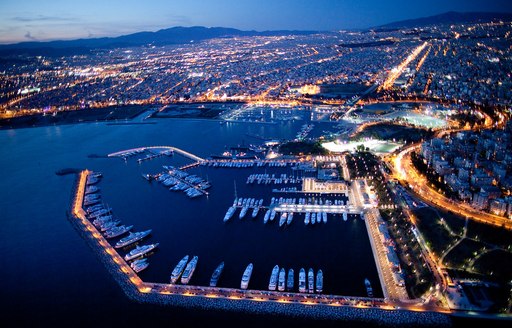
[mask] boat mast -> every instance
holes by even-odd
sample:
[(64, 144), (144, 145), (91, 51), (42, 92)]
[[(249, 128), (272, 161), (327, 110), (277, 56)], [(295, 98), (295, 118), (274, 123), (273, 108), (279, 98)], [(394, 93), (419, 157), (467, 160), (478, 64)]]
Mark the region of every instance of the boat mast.
[(234, 191), (235, 199), (239, 198), (237, 196), (236, 181), (235, 179), (234, 181)]

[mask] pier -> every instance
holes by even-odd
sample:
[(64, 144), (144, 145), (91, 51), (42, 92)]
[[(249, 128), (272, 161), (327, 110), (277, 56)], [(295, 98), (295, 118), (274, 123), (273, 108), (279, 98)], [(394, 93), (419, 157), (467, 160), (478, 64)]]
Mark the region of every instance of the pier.
[(168, 149), (157, 153), (154, 153), (150, 151), (151, 153), (142, 158), (137, 159), (137, 161), (140, 165), (141, 162), (164, 156), (168, 156), (173, 155), (174, 151)]
[(199, 162), (190, 163), (192, 164), (185, 165), (179, 168), (181, 170), (186, 170), (201, 165), (201, 162), (197, 161)]
[(259, 167), (263, 167), (268, 165), (270, 167), (285, 167), (289, 165), (304, 163), (304, 161), (299, 159), (254, 159), (224, 158), (222, 159), (209, 159), (201, 161), (201, 165), (207, 165), (212, 167), (229, 168), (250, 168), (254, 166)]
[(276, 212), (301, 213), (307, 213), (305, 212), (316, 213), (325, 212), (329, 214), (340, 214), (344, 213), (353, 214), (359, 214), (362, 212), (357, 209), (348, 207), (345, 205), (325, 205), (303, 204), (280, 204), (273, 208)]
[(177, 153), (183, 156), (191, 159), (197, 162), (201, 162), (205, 160), (204, 159), (189, 152), (183, 150), (176, 147), (170, 146), (148, 146), (146, 147), (142, 147), (125, 150), (112, 153), (111, 153), (106, 156), (111, 157), (122, 157), (127, 154), (132, 153), (139, 153), (152, 149), (158, 149), (169, 150)]

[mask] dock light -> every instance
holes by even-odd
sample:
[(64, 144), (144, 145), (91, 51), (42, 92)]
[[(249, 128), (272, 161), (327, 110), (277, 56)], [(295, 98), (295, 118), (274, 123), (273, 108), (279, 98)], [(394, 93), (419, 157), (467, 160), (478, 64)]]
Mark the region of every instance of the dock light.
[(149, 293), (151, 290), (151, 288), (149, 287), (139, 287), (139, 292), (144, 293)]

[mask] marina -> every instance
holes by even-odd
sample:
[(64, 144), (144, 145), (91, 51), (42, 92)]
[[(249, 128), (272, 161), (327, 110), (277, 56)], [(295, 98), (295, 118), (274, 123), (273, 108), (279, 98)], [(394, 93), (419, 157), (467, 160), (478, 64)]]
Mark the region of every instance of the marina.
[[(276, 227), (281, 213), (270, 209), (272, 192), (263, 184), (246, 185), (248, 175), (264, 173), (280, 175), (284, 173), (290, 176), (302, 176), (294, 170), (300, 166), (303, 173), (309, 166), (301, 162), (290, 164), (286, 161), (269, 160), (265, 166), (253, 165), (252, 169), (240, 170), (227, 167), (214, 168), (208, 165), (198, 165), (187, 170), (188, 174), (196, 175), (211, 182), (212, 186), (209, 197), (202, 197), (196, 200), (170, 195), (160, 183), (148, 182), (140, 176), (148, 173), (152, 176), (162, 172), (163, 165), (180, 168), (191, 163), (195, 163), (197, 159), (181, 156), (163, 156), (138, 164), (136, 158), (145, 154), (140, 153), (125, 161), (104, 165), (94, 159), (89, 159), (91, 167), (97, 166), (103, 173), (105, 181), (100, 183), (99, 179), (90, 179), (101, 191), (101, 202), (95, 205), (103, 205), (104, 213), (98, 217), (112, 215), (113, 220), (120, 220), (126, 225), (134, 225), (132, 232), (145, 231), (152, 227), (151, 237), (144, 237), (143, 245), (165, 240), (149, 258), (150, 266), (138, 273), (142, 285), (133, 285), (135, 291), (134, 297), (138, 298), (139, 290), (150, 290), (163, 298), (157, 302), (175, 302), (169, 296), (190, 293), (198, 296), (212, 294), (218, 299), (224, 298), (218, 293), (223, 293), (227, 299), (233, 295), (241, 301), (252, 297), (276, 302), (268, 298), (280, 299), (285, 298), (293, 304), (293, 299), (319, 304), (317, 299), (304, 300), (304, 293), (298, 292), (298, 279), (295, 285), (295, 290), (283, 292), (276, 291), (276, 296), (268, 295), (269, 275), (275, 263), (282, 263), (287, 269), (322, 265), (322, 270), (330, 272), (328, 277), (343, 276), (343, 269), (334, 267), (328, 258), (318, 256), (333, 251), (332, 245), (342, 242), (335, 252), (342, 252), (345, 243), (369, 251), (368, 245), (360, 242), (366, 231), (363, 224), (358, 223), (359, 213), (349, 214), (347, 222), (329, 219), (328, 223), (333, 233), (326, 233), (316, 229), (307, 232), (307, 237), (303, 236), (296, 223), (303, 220), (304, 213), (294, 213), (292, 224), (288, 226), (286, 236), (277, 229), (268, 230), (268, 223), (274, 223)], [(345, 282), (338, 279), (327, 282), (323, 295), (332, 296), (333, 303), (341, 300), (341, 305), (354, 306), (361, 303), (376, 304), (379, 299), (379, 291), (373, 300), (366, 300), (364, 285), (353, 289), (357, 284), (351, 282), (351, 276)], [(235, 179), (239, 195), (243, 198), (263, 199), (263, 203), (255, 218), (251, 220), (253, 208), (249, 210), (243, 220), (230, 220), (228, 224), (223, 224), (222, 219), (234, 201), (232, 188), (226, 188), (226, 193), (216, 192), (217, 185), (232, 186)], [(172, 269), (185, 254), (199, 255), (202, 260), (188, 285), (169, 284)], [(219, 234), (236, 245), (258, 245), (258, 236), (265, 234), (269, 241), (269, 245), (259, 245), (260, 252), (255, 253), (245, 246), (224, 248), (223, 255), (219, 257), (214, 250), (192, 250), (191, 246), (203, 238), (205, 246), (218, 238)], [(241, 294), (239, 287), (244, 270), (243, 260), (248, 259), (255, 264), (248, 288)], [(212, 273), (222, 260), (226, 263), (222, 277), (213, 291), (209, 285)], [(367, 276), (378, 279), (372, 272), (373, 259), (368, 270), (360, 262), (357, 268)], [(109, 245), (109, 252), (114, 252), (117, 240), (130, 235), (126, 234), (105, 242)], [(293, 245), (298, 250), (291, 252), (271, 245)], [(120, 250), (119, 264), (124, 262), (124, 246)], [(295, 198), (318, 197), (315, 192)], [(121, 271), (134, 272), (128, 263)], [(185, 214), (176, 213), (175, 208), (186, 208)], [(269, 211), (267, 225), (260, 222)], [(313, 243), (302, 246), (304, 238), (310, 239)], [(179, 242), (169, 245), (169, 241), (178, 238)], [(313, 263), (316, 258), (321, 259), (322, 263)], [(119, 190), (129, 191), (120, 196)], [(201, 203), (200, 207), (188, 202)], [(291, 197), (283, 193), (283, 199)], [(241, 208), (237, 206), (236, 217)], [(105, 145), (103, 150), (113, 147)], [(349, 299), (358, 301), (344, 302)], [(129, 280), (126, 286), (133, 284)], [(83, 207), (84, 213), (89, 208)], [(334, 199), (335, 195), (327, 197)]]
[[(327, 224), (328, 210), (330, 216), (348, 212), (349, 206), (347, 206), (348, 199), (344, 194), (339, 195), (333, 194), (326, 198), (312, 193), (313, 196), (301, 197), (273, 197), (269, 199), (253, 197), (235, 197), (231, 205), (224, 214), (225, 222), (235, 215), (236, 210), (240, 210), (238, 217), (262, 220), (269, 222), (276, 222), (282, 226), (292, 226), (295, 216), (299, 216), (298, 220), (303, 221), (301, 215), (314, 217), (316, 224)], [(282, 267), (278, 274), (276, 282), (276, 291), (281, 292), (293, 292), (293, 268), (289, 270), (288, 275), (292, 278), (287, 280), (286, 270)], [(178, 274), (170, 281), (180, 282), (187, 285), (196, 269), (197, 260), (188, 262), (187, 258), (186, 265), (182, 264)], [(166, 181), (170, 177), (183, 179), (197, 176), (194, 174), (186, 173), (170, 165), (162, 165), (169, 177), (165, 179), (164, 173), (153, 175), (157, 181), (160, 177), (160, 182)], [(112, 224), (116, 227), (119, 222), (113, 221), (109, 216), (110, 211), (105, 208), (95, 207), (96, 211), (90, 214), (95, 215), (101, 211), (102, 215), (98, 216), (101, 220), (101, 224)], [(131, 241), (132, 234), (138, 236), (133, 232), (119, 240), (119, 248), (125, 247), (122, 242)], [(273, 175), (286, 180), (288, 175), (280, 173), (279, 175)], [(240, 287), (248, 286), (249, 282), (242, 279)], [(244, 273), (248, 270), (249, 280), (252, 274), (252, 268), (247, 267)], [(212, 275), (208, 285), (219, 279)], [(138, 254), (139, 245), (133, 251)], [(119, 230), (126, 229), (128, 226), (121, 226)], [(300, 280), (296, 291), (299, 291)], [(358, 215), (355, 211), (350, 215)], [(309, 279), (307, 291), (309, 293)], [(236, 183), (235, 185), (235, 196), (236, 196)], [(185, 271), (190, 273), (183, 275)], [(313, 287), (312, 293), (316, 292)], [(260, 211), (265, 213), (259, 215)]]
[(0, 247), (5, 265), (2, 276), (3, 321), (18, 327), (157, 327), (164, 326), (275, 327), (436, 327), (501, 326), (512, 319), (511, 283), (512, 251), (512, 1), (388, 2), (376, 1), (192, 1), (76, 2), (54, 4), (35, 1), (5, 3), (1, 47), (0, 148), (2, 179)]
[[(137, 278), (128, 278), (132, 275), (136, 275), (135, 271), (130, 272), (132, 266), (127, 266), (122, 259), (120, 260), (117, 254), (106, 241), (100, 241), (100, 245), (113, 251), (109, 251), (105, 254), (110, 254), (115, 261), (112, 262), (124, 267), (120, 272), (127, 273), (127, 279), (136, 286), (137, 293), (130, 292), (131, 297), (150, 302), (156, 301), (156, 298), (143, 296), (144, 295), (152, 294), (164, 297), (161, 301), (174, 303), (173, 298), (167, 298), (173, 295), (180, 294), (199, 296), (204, 295), (207, 299), (213, 292), (220, 301), (225, 294), (226, 299), (235, 300), (272, 300), (272, 295), (267, 292), (247, 289), (249, 284), (253, 269), (253, 264), (251, 263), (247, 266), (242, 277), (241, 282), (241, 290), (233, 289), (192, 286), (187, 286), (185, 290), (181, 290), (180, 285), (176, 285), (152, 283), (146, 283)], [(288, 302), (291, 304), (323, 305), (357, 307), (361, 307), (369, 306), (376, 309), (381, 307), (386, 308), (390, 306), (382, 299), (376, 298), (352, 297), (330, 295), (323, 299), (314, 298), (310, 300), (304, 300), (303, 296), (297, 299), (298, 294), (277, 292), (280, 294), (273, 300)], [(86, 211), (81, 208), (83, 191), (80, 186), (85, 185), (83, 176), (87, 174), (87, 170), (79, 176), (81, 176), (73, 207), (73, 213), (85, 226), (89, 226), (89, 228), (95, 238), (102, 238), (100, 234), (94, 233), (95, 227), (85, 219)], [(314, 286), (314, 281), (312, 285), (314, 277), (313, 269), (309, 269), (308, 274), (308, 291), (311, 291)], [(305, 288), (305, 270), (301, 269), (299, 275), (299, 290)], [(192, 263), (187, 274), (189, 278), (193, 272), (197, 263), (197, 256), (194, 261), (190, 261), (187, 267)], [(123, 280), (122, 275), (115, 279)], [(143, 260), (139, 264), (144, 267)], [(265, 311), (263, 307), (257, 311)], [(125, 288), (129, 288), (130, 283), (127, 284)], [(217, 305), (222, 307), (222, 301)], [(278, 281), (278, 285), (283, 283)], [(212, 291), (208, 288), (214, 288)], [(307, 311), (313, 313), (316, 311)], [(127, 272), (126, 268), (130, 268)], [(158, 243), (153, 246), (158, 246)], [(281, 281), (285, 280), (280, 278)]]
[[(501, 4), (477, 4), (474, 11), (459, 5), (414, 4), (445, 14), (417, 17), (419, 11), (386, 3), (363, 5), (329, 3), (262, 5), (204, 4), (197, 13), (189, 2), (173, 6), (137, 4), (96, 9), (95, 4), (58, 7), (39, 4), (8, 13), (7, 25), (26, 26), (28, 30), (3, 29), (7, 38), (21, 39), (5, 46), (0, 135), (3, 179), (1, 246), (6, 269), (3, 274), (5, 322), (16, 322), (16, 326), (158, 326), (157, 321), (178, 326), (230, 325), (271, 326), (322, 325), (380, 327), (465, 325), (465, 321), (508, 321), (511, 311), (507, 293), (509, 282), (510, 155), (512, 142), (510, 68), (512, 17)], [(201, 14), (254, 18), (242, 23), (299, 26), (291, 30), (256, 29), (240, 31), (225, 18), (218, 27), (189, 26)], [(89, 11), (97, 22), (115, 19), (97, 39), (97, 25), (84, 40), (46, 34), (73, 34)], [(109, 36), (113, 29), (130, 29), (119, 22), (126, 18), (137, 29), (128, 13), (155, 19), (147, 32)], [(329, 17), (334, 25), (379, 21), (371, 27), (305, 30), (298, 25), (329, 25)], [(184, 26), (156, 26), (164, 19)]]

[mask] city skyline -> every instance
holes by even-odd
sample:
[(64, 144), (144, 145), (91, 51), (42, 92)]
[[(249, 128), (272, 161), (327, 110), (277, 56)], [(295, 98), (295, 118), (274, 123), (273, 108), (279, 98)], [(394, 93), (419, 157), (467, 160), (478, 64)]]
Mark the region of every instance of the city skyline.
[(0, 43), (6, 38), (30, 41), (0, 46), (0, 168), (2, 172), (0, 248), (4, 259), (4, 322), (16, 322), (16, 327), (51, 326), (94, 327), (186, 326), (259, 327), (271, 326), (356, 327), (463, 327), (477, 322), (494, 327), (512, 320), (511, 284), (512, 274), (512, 2), (465, 0), (419, 2), (362, 0), (275, 1), (151, 0), (143, 5), (132, 0), (99, 3), (21, 0), (0, 3)]
[(507, 1), (452, 1), (448, 3), (435, 0), (428, 3), (414, 3), (398, 0), (382, 2), (372, 0), (364, 1), (339, 1), (325, 0), (313, 2), (285, 0), (277, 3), (266, 0), (257, 2), (249, 1), (238, 2), (229, 0), (211, 2), (202, 0), (165, 2), (158, 0), (152, 1), (150, 6), (134, 1), (123, 2), (113, 1), (106, 3), (97, 1), (79, 2), (52, 1), (50, 4), (29, 0), (0, 4), (0, 44), (5, 44), (29, 41), (42, 41), (84, 38), (111, 37), (143, 31), (154, 31), (175, 26), (231, 27), (243, 30), (316, 30), (321, 31), (345, 29), (357, 29), (377, 26), (395, 21), (430, 16), (449, 11), (470, 12), (474, 11), (495, 12), (512, 12), (512, 4)]

